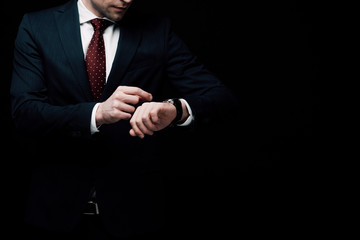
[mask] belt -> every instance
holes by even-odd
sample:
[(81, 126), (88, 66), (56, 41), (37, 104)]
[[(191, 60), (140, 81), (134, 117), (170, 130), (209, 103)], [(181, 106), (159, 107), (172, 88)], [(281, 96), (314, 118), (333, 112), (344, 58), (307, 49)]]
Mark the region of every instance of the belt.
[(85, 209), (83, 213), (83, 214), (88, 215), (99, 215), (99, 210), (97, 202), (95, 200), (91, 200), (87, 202)]

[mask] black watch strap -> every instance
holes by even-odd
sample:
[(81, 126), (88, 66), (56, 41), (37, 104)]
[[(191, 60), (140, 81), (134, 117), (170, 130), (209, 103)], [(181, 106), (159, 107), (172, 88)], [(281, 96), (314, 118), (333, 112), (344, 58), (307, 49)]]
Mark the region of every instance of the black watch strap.
[(168, 102), (173, 104), (175, 106), (176, 110), (177, 113), (175, 118), (170, 125), (171, 126), (176, 126), (176, 124), (180, 121), (183, 114), (182, 105), (180, 99), (176, 98), (172, 98), (174, 99), (168, 99), (163, 102)]

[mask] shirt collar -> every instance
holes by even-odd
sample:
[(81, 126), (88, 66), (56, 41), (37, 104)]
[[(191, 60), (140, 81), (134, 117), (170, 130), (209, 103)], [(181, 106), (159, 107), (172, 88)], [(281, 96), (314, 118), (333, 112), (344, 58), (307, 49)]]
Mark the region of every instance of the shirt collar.
[[(82, 1), (83, 0), (78, 0), (77, 6), (78, 4), (79, 18), (80, 24), (82, 24), (88, 22), (93, 19), (98, 18), (100, 18), (97, 16), (88, 9), (86, 7)], [(105, 19), (114, 23), (116, 23), (115, 22), (105, 17), (102, 19)]]

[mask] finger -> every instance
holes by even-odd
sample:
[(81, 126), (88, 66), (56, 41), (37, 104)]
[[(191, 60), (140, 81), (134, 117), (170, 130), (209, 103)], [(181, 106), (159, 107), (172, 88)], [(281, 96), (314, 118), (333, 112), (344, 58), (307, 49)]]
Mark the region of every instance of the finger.
[(122, 112), (129, 113), (131, 114), (135, 112), (135, 107), (133, 106), (120, 101), (118, 101), (115, 105), (114, 103), (114, 107), (118, 110)]
[(112, 112), (107, 116), (107, 117), (100, 125), (104, 123), (111, 124), (109, 123), (114, 123), (120, 120), (127, 120), (131, 119), (132, 115), (129, 113), (128, 113), (121, 111), (117, 110)]
[(159, 120), (158, 112), (156, 111), (152, 111), (148, 114), (150, 114), (150, 118), (153, 125), (156, 130), (157, 128), (157, 124), (159, 124), (160, 118)]
[(142, 122), (144, 128), (141, 128), (142, 132), (149, 135), (153, 135), (154, 131), (156, 127), (153, 123), (151, 119), (151, 114), (150, 114), (153, 110), (154, 105), (150, 103), (145, 103), (142, 105), (143, 109), (141, 118)]
[(155, 106), (151, 104), (144, 103), (143, 106), (145, 107), (144, 109), (144, 113), (143, 113), (146, 118), (143, 118), (143, 123), (146, 127), (148, 130), (152, 132), (151, 135), (154, 134), (152, 133), (158, 129), (154, 123), (153, 118), (158, 118), (157, 116), (157, 112)]
[(145, 91), (140, 88), (136, 87), (128, 86), (121, 86), (117, 88), (119, 88), (126, 94), (131, 95), (135, 95), (139, 97), (141, 101), (151, 101), (152, 99), (152, 94)]
[(136, 95), (133, 95), (125, 93), (122, 90), (118, 89), (114, 94), (115, 99), (120, 102), (127, 103), (132, 105), (136, 105), (140, 100), (140, 97)]
[(141, 106), (139, 107), (138, 107), (133, 115), (133, 116), (130, 120), (130, 122), (131, 126), (134, 131), (135, 135), (141, 138), (144, 138), (145, 136), (141, 129), (140, 125), (142, 108)]
[(129, 132), (131, 136), (136, 137), (136, 134), (134, 130), (132, 129), (131, 128)]
[(149, 110), (148, 112), (149, 105), (142, 105), (142, 106), (138, 108), (136, 118), (134, 119), (137, 126), (141, 133), (142, 134), (152, 135), (153, 133), (154, 132), (149, 129), (148, 129), (144, 122), (150, 122), (149, 116), (148, 114)]
[(131, 131), (132, 135), (131, 133), (132, 136), (137, 136), (141, 138), (145, 137), (144, 136), (144, 135), (139, 128), (137, 124), (139, 113), (141, 111), (141, 107), (142, 106), (138, 107), (130, 120), (130, 123), (133, 131)]

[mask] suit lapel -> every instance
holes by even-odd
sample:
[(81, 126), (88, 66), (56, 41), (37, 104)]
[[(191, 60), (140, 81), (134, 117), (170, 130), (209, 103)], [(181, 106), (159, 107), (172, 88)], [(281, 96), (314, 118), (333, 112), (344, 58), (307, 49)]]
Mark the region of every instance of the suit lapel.
[(74, 79), (81, 89), (83, 95), (87, 101), (93, 101), (93, 97), (92, 97), (86, 69), (82, 47), (80, 31), (80, 27), (78, 11), (77, 6), (77, 1), (71, 1), (67, 4), (65, 4), (63, 8), (55, 12), (55, 17), (57, 24), (58, 29), (61, 43), (63, 45), (64, 51), (69, 61), (72, 72), (75, 77)]
[(128, 26), (120, 25), (120, 36), (119, 40), (116, 54), (108, 80), (103, 92), (101, 99), (101, 101), (106, 100), (115, 90), (120, 84), (126, 84), (122, 80), (127, 68), (133, 57), (139, 44), (141, 37), (141, 32), (139, 29), (135, 29), (133, 32)]

